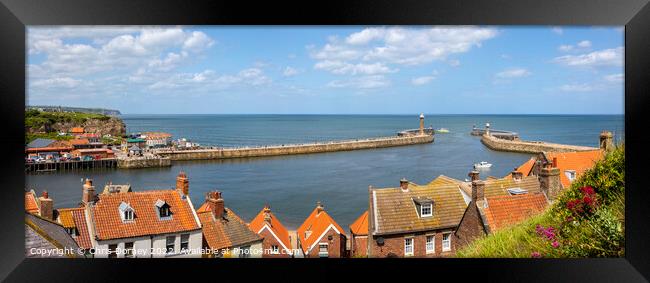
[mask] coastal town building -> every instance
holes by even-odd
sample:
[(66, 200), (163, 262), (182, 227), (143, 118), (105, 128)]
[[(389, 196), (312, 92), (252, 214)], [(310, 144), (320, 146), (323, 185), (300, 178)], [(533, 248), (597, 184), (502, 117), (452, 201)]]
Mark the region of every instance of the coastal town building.
[(444, 176), (440, 176), (428, 184), (420, 186), (405, 179), (400, 180), (400, 186), (396, 188), (386, 188), (380, 189), (369, 187), (368, 244), (367, 253), (369, 257), (441, 257), (454, 255), (455, 249), (452, 237), (462, 217), (467, 205), (460, 188), (460, 181)]
[(87, 180), (83, 188), (82, 202), (92, 219), (91, 228), (91, 238), (96, 251), (96, 257), (200, 257), (202, 241), (201, 225), (189, 196), (189, 183), (185, 174), (181, 172), (177, 178), (177, 185), (175, 189), (155, 190), (136, 192), (101, 194), (96, 195), (92, 181)]
[(86, 149), (77, 149), (72, 151), (71, 153), (73, 157), (78, 157), (82, 159), (83, 160), (86, 156), (91, 157), (96, 160), (98, 159), (113, 158), (115, 157), (114, 153), (111, 149), (105, 148), (88, 148)]
[(53, 221), (25, 211), (25, 256), (28, 258), (67, 258), (85, 257), (78, 252), (79, 248), (76, 241), (68, 234), (62, 225)]
[(162, 132), (144, 132), (140, 137), (145, 140), (145, 142), (146, 146), (150, 148), (159, 147), (163, 147), (168, 146), (171, 142), (171, 134)]
[(293, 257), (293, 254), (290, 235), (288, 231), (271, 210), (270, 206), (266, 205), (255, 217), (249, 224), (249, 228), (263, 238), (263, 248), (264, 252), (262, 257), (267, 258), (288, 258)]
[(129, 184), (114, 184), (110, 182), (106, 184), (102, 193), (104, 194), (119, 193), (125, 193), (132, 192), (131, 185)]
[(548, 196), (559, 193), (561, 189), (559, 179), (559, 174), (551, 174), (558, 169), (549, 166), (543, 169), (540, 176), (525, 176), (519, 171), (514, 170), (508, 178), (484, 180), (480, 180), (478, 171), (470, 171), (471, 182), (462, 183), (461, 187), (464, 193), (471, 196), (471, 200), (465, 211), (456, 231), (454, 237), (457, 247), (465, 246), (480, 237), (491, 234), (499, 230), (512, 226), (541, 213), (548, 207), (550, 201)]
[(368, 233), (368, 211), (366, 210), (363, 214), (356, 219), (350, 226), (350, 234), (351, 236), (350, 241), (350, 245), (351, 257), (367, 257), (367, 251), (368, 243), (367, 245)]
[(56, 210), (56, 222), (61, 224), (66, 231), (75, 241), (79, 247), (87, 254), (93, 246), (90, 236), (90, 230), (88, 226), (88, 219), (86, 213), (86, 209), (83, 207), (78, 207), (74, 208), (64, 208)]
[(70, 129), (69, 133), (74, 136), (82, 135), (85, 132), (83, 127), (74, 127)]
[(211, 251), (205, 255), (211, 257), (217, 257), (230, 258), (234, 257), (245, 258), (257, 258), (262, 256), (263, 250), (263, 238), (249, 228), (249, 226), (237, 215), (230, 209), (225, 207), (221, 192), (217, 191), (207, 193), (205, 202), (197, 211), (198, 217), (202, 226), (203, 240), (203, 249)]
[(324, 210), (324, 206), (318, 201), (316, 207), (297, 230), (298, 246), (302, 251), (305, 257), (310, 258), (328, 257), (335, 258), (346, 257), (346, 239), (345, 230), (335, 222), (333, 218)]

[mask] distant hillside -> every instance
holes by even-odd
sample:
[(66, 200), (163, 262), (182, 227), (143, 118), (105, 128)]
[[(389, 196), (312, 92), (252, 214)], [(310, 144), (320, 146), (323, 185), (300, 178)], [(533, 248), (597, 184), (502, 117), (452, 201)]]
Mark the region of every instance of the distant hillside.
[(83, 127), (85, 132), (103, 135), (109, 134), (113, 136), (123, 136), (126, 132), (126, 127), (122, 120), (116, 117), (99, 114), (72, 112), (48, 112), (31, 109), (25, 112), (25, 126), (26, 144), (37, 138), (47, 138), (60, 140), (65, 139), (70, 139), (70, 136), (59, 136), (58, 133), (62, 132), (67, 133), (74, 127)]
[(36, 109), (36, 110), (48, 112), (69, 112), (86, 113), (99, 114), (115, 116), (121, 114), (119, 110), (108, 109), (100, 108), (88, 108), (78, 107), (56, 106), (26, 106), (26, 110)]
[(625, 155), (623, 143), (573, 183), (571, 187), (544, 213), (527, 221), (478, 240), (456, 252), (458, 257), (503, 258), (541, 258), (625, 257)]

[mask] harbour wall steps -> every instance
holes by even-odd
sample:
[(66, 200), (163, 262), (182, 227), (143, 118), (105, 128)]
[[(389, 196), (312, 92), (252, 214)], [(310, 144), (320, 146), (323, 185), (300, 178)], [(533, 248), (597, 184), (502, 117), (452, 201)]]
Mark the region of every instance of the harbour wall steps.
[(513, 141), (494, 137), (489, 135), (482, 135), (481, 141), (485, 146), (493, 150), (524, 153), (530, 153), (534, 154), (544, 152), (564, 152), (587, 151), (598, 150), (598, 148), (581, 146), (559, 144), (534, 141), (527, 141), (517, 140)]
[(193, 160), (220, 159), (273, 156), (305, 154), (346, 151), (411, 145), (418, 144), (431, 143), (435, 140), (433, 135), (425, 134), (423, 135), (401, 136), (365, 139), (361, 140), (337, 141), (303, 144), (294, 144), (274, 146), (245, 147), (239, 148), (203, 149), (194, 150), (158, 151), (157, 154), (161, 156), (168, 157), (172, 160)]

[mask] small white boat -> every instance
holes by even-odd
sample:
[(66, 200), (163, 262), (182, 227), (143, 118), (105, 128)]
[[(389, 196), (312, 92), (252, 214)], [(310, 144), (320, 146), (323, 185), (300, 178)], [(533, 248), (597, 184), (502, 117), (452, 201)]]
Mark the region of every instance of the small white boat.
[(485, 161), (481, 161), (481, 162), (474, 164), (474, 168), (477, 169), (485, 168), (489, 168), (493, 165)]
[(449, 133), (449, 130), (445, 128), (441, 128), (437, 130), (436, 131), (436, 132), (441, 133)]

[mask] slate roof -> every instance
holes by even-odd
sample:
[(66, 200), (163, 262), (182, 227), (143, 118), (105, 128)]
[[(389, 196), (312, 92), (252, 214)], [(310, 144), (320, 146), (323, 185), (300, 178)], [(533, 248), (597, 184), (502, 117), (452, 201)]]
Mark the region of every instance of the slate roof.
[(291, 244), (288, 230), (285, 227), (279, 220), (272, 211), (268, 212), (270, 216), (270, 226), (264, 221), (265, 215), (265, 209), (262, 209), (256, 216), (248, 225), (250, 229), (254, 232), (259, 232), (265, 225), (269, 227), (281, 242), (289, 249), (291, 249)]
[(548, 205), (548, 201), (546, 197), (543, 193), (529, 193), (520, 195), (507, 195), (488, 197), (485, 200), (487, 206), (483, 208), (479, 207), (485, 216), (484, 220), (488, 226), (490, 233), (521, 222), (544, 211)]
[(210, 207), (206, 201), (197, 211), (198, 217), (202, 225), (203, 237), (209, 248), (214, 249), (222, 249), (235, 247), (262, 240), (262, 238), (248, 227), (244, 221), (230, 209), (226, 208), (224, 213), (222, 219), (215, 219), (214, 215), (210, 209)]
[(58, 220), (64, 228), (76, 228), (77, 232), (79, 235), (73, 238), (81, 248), (86, 249), (92, 248), (92, 244), (88, 227), (86, 220), (86, 215), (85, 208), (80, 207), (78, 208), (68, 208), (58, 209)]
[(51, 139), (38, 138), (34, 140), (27, 145), (27, 148), (45, 148), (47, 147), (55, 141)]
[(356, 219), (350, 226), (350, 230), (353, 235), (368, 235), (368, 211), (366, 210), (363, 214)]
[[(437, 181), (434, 180), (428, 185), (421, 186), (410, 182), (408, 191), (404, 191), (400, 188), (371, 189), (370, 193), (373, 194), (373, 202), (370, 209), (373, 211), (373, 219), (370, 220), (374, 229), (373, 235), (407, 233), (411, 232), (432, 230), (455, 227), (459, 224), (467, 205), (457, 182), (448, 182), (445, 177)], [(429, 217), (419, 217), (414, 200), (412, 200), (417, 198), (428, 198), (433, 200), (433, 215)]]
[(41, 248), (50, 250), (56, 248), (61, 249), (66, 248), (73, 251), (77, 251), (79, 247), (77, 244), (61, 225), (57, 223), (29, 213), (25, 213), (25, 253), (26, 257), (62, 257), (66, 256), (71, 257), (80, 257), (80, 255), (66, 254), (66, 255), (54, 253), (47, 255), (41, 255), (30, 252), (31, 248), (41, 249)]
[[(323, 233), (327, 231), (331, 224), (342, 234), (345, 235), (345, 230), (337, 223), (334, 220), (324, 209), (319, 212), (319, 208), (315, 208), (307, 218), (301, 225), (297, 230), (297, 235), (300, 242), (302, 246), (303, 251), (306, 255), (312, 245), (316, 242)], [(305, 231), (311, 231), (310, 237), (305, 237)]]
[[(182, 197), (180, 192), (173, 189), (167, 190), (156, 190), (137, 192), (133, 192), (114, 194), (98, 194), (98, 200), (92, 207), (92, 214), (94, 222), (96, 236), (99, 240), (103, 240), (142, 236), (147, 235), (153, 235), (198, 230), (200, 226), (195, 217), (190, 203), (186, 197)], [(170, 206), (171, 216), (163, 219), (159, 218), (155, 204), (158, 199), (165, 201)], [(123, 222), (120, 214), (119, 207), (124, 202), (134, 209), (134, 221)]]

